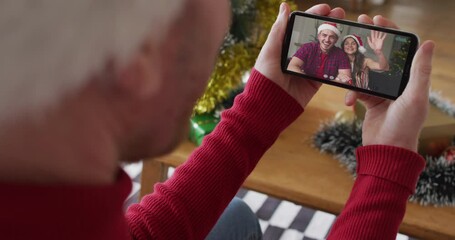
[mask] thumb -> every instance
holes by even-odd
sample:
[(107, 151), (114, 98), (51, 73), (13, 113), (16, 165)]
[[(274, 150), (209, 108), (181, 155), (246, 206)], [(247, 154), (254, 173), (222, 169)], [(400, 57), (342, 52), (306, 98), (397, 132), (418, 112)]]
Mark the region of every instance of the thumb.
[[(256, 62), (255, 67), (257, 69), (265, 62), (271, 59), (277, 60), (278, 63), (281, 55), (281, 51), (285, 32), (287, 25), (290, 8), (285, 2), (281, 3), (279, 13), (276, 20), (271, 29), (268, 35), (267, 39), (262, 48), (259, 54), (258, 58)], [(263, 74), (265, 72), (260, 72)]]
[(279, 44), (281, 45), (283, 40), (287, 25), (290, 12), (290, 9), (287, 3), (283, 2), (282, 4), (281, 2), (279, 13), (275, 22), (272, 27), (270, 31), (266, 42), (265, 45), (275, 44)]
[(411, 69), (411, 72), (409, 82), (403, 94), (407, 97), (416, 96), (420, 96), (428, 99), (429, 90), (430, 84), (430, 79), (432, 64), (432, 58), (435, 44), (431, 41), (427, 41), (421, 45), (421, 46), (414, 57)]

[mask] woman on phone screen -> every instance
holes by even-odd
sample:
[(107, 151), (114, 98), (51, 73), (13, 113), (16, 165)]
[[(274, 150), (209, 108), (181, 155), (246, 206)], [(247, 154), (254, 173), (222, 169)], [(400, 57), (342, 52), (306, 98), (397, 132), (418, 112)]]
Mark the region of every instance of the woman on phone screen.
[(372, 30), (371, 34), (368, 38), (368, 43), (370, 47), (374, 51), (379, 61), (374, 61), (373, 59), (369, 58), (364, 55), (366, 51), (365, 47), (363, 46), (363, 42), (360, 36), (353, 34), (345, 36), (341, 44), (343, 50), (348, 56), (351, 65), (352, 79), (352, 85), (360, 88), (369, 89), (368, 83), (369, 79), (368, 75), (370, 70), (379, 71), (389, 71), (389, 64), (382, 51), (384, 40), (387, 34), (382, 32)]

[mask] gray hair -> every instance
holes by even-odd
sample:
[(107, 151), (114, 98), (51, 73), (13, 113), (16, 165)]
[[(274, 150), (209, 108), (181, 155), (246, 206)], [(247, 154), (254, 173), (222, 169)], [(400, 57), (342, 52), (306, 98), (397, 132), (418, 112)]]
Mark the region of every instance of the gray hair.
[(169, 24), (182, 7), (185, 0), (78, 0), (69, 1), (49, 0), (2, 0), (0, 4), (0, 123), (7, 119), (11, 119), (20, 114), (29, 113), (36, 114), (57, 103), (62, 96), (81, 87), (89, 79), (89, 75), (94, 73), (102, 68), (108, 57), (113, 57), (123, 65), (131, 54), (152, 31), (154, 37), (153, 41), (158, 41), (168, 28)]

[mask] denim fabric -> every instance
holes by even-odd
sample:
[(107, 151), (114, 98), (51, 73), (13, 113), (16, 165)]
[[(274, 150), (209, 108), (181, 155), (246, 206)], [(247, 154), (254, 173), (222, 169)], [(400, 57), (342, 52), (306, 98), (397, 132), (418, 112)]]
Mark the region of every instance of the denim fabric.
[(258, 219), (252, 211), (247, 204), (240, 199), (236, 197), (231, 202), (225, 210), (216, 224), (209, 234), (206, 239), (209, 240), (247, 240), (262, 239), (262, 232), (259, 223)]

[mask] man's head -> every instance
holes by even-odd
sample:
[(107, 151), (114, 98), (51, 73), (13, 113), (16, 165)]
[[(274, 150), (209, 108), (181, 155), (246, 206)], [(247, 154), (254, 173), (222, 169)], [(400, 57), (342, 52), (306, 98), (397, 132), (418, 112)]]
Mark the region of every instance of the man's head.
[(179, 13), (183, 5), (183, 0), (169, 1), (130, 1), (118, 0), (108, 1), (104, 0), (98, 1), (87, 0), (66, 2), (51, 0), (42, 1), (12, 0), (0, 2), (0, 27), (2, 31), (0, 41), (0, 98), (0, 119), (9, 118), (25, 112), (40, 112), (50, 105), (54, 105), (61, 96), (80, 87), (89, 80), (91, 75), (103, 68), (107, 59), (112, 58), (123, 64), (152, 28), (155, 33), (153, 41), (158, 41), (162, 38), (175, 15)]
[(327, 53), (334, 46), (338, 39), (340, 35), (340, 31), (335, 23), (328, 22), (324, 22), (326, 23), (321, 24), (318, 29), (318, 40), (320, 44), (320, 47), (322, 51)]
[[(186, 136), (189, 120), (196, 100), (202, 95), (214, 65), (218, 51), (224, 37), (227, 32), (230, 21), (229, 1), (193, 0), (187, 0), (184, 6), (184, 11), (176, 17), (162, 43), (146, 50), (142, 58), (149, 59), (145, 65), (151, 68), (143, 68), (143, 72), (151, 71), (147, 75), (157, 78), (153, 83), (159, 82), (159, 87), (155, 84), (146, 84), (152, 81), (147, 81), (145, 86), (136, 86), (136, 90), (150, 89), (149, 99), (145, 99), (143, 112), (145, 116), (135, 120), (139, 121), (132, 126), (143, 126), (137, 128), (141, 131), (136, 135), (133, 144), (132, 156), (125, 157), (134, 159), (146, 155), (166, 152), (170, 150)], [(137, 67), (132, 67), (133, 71)]]
[(181, 139), (183, 126), (187, 124), (194, 102), (203, 93), (220, 45), (229, 24), (228, 1), (192, 0), (152, 1), (104, 0), (87, 0), (64, 2), (53, 0), (40, 1), (14, 0), (0, 2), (0, 27), (3, 31), (0, 40), (0, 127), (20, 119), (22, 123), (36, 121), (45, 126), (51, 114), (55, 120), (60, 112), (81, 112), (81, 102), (87, 102), (85, 109), (95, 105), (105, 110), (112, 119), (106, 120), (107, 124), (115, 125), (116, 133), (122, 136), (118, 138), (122, 158), (136, 158), (159, 154), (169, 150)]

